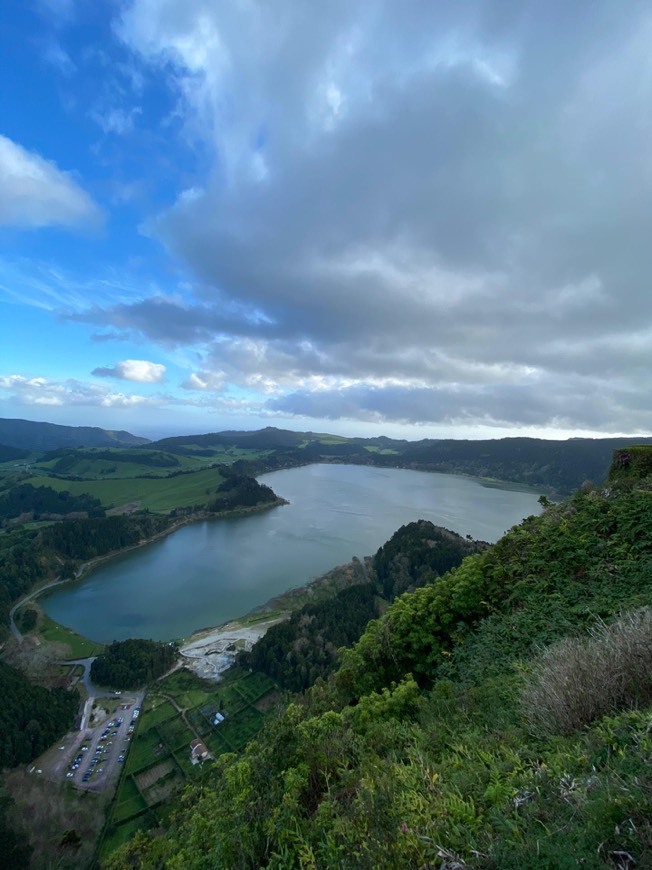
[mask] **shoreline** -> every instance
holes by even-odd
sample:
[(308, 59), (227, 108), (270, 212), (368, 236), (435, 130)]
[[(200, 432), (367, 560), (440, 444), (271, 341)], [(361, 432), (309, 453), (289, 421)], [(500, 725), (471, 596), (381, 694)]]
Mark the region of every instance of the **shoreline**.
[[(180, 518), (158, 533), (129, 546), (103, 554), (81, 564), (72, 577), (49, 580), (12, 606), (12, 615), (29, 600), (35, 600), (52, 589), (83, 581), (95, 570), (122, 555), (157, 542), (188, 525), (212, 520), (233, 519), (250, 515), (289, 504), (287, 499), (277, 496), (273, 502), (211, 513), (204, 511)], [(460, 473), (437, 471), (433, 469), (419, 469), (407, 464), (387, 465), (336, 460), (322, 459), (314, 462), (303, 462), (299, 465), (259, 472), (256, 478), (283, 471), (315, 464), (364, 466), (384, 470), (391, 468), (435, 474), (445, 474), (474, 480), (484, 487), (531, 493), (540, 493), (542, 489), (523, 483)], [(281, 605), (278, 609), (273, 606), (280, 599), (307, 592), (314, 583), (322, 578), (313, 577), (305, 583), (267, 601), (241, 616), (216, 626), (207, 626), (195, 630), (181, 642), (190, 643), (206, 635), (222, 631), (228, 626), (237, 624), (239, 628), (250, 628), (256, 625), (255, 619), (262, 623), (268, 614), (278, 613), (277, 622), (287, 617), (292, 609)], [(10, 630), (14, 633), (15, 622), (10, 618)]]
[(74, 577), (61, 580), (60, 584), (79, 582), (95, 569), (105, 563), (121, 555), (157, 542), (179, 530), (187, 525), (202, 522), (242, 517), (289, 504), (286, 499), (278, 497), (272, 502), (248, 507), (236, 508), (230, 511), (222, 511), (215, 513), (199, 512), (183, 518), (150, 537), (118, 550), (114, 550), (83, 563), (76, 572)]
[[(49, 579), (13, 604), (10, 612), (13, 616), (18, 609), (31, 600), (35, 600), (48, 590), (79, 582), (85, 579), (94, 570), (109, 561), (132, 551), (159, 541), (187, 525), (200, 522), (241, 517), (289, 504), (286, 499), (278, 497), (272, 502), (215, 513), (201, 512), (183, 518), (154, 535), (129, 546), (96, 557), (84, 563), (78, 568), (73, 577)], [(10, 618), (10, 628), (13, 634), (12, 624), (14, 620)], [(84, 637), (87, 641), (92, 639)]]

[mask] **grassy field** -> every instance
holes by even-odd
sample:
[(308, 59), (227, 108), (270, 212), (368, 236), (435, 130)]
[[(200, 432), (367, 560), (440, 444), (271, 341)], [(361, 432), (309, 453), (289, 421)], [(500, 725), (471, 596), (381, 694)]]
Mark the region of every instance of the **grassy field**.
[(39, 615), (38, 625), (36, 630), (41, 638), (48, 642), (66, 645), (69, 650), (68, 659), (77, 659), (97, 655), (104, 650), (104, 646), (80, 636), (71, 629), (65, 627), (51, 619), (48, 615), (41, 611)]
[[(186, 444), (185, 449), (188, 454), (175, 454), (163, 451), (121, 448), (96, 450), (92, 448), (77, 448), (73, 454), (66, 457), (65, 470), (61, 470), (59, 457), (43, 461), (36, 461), (31, 464), (32, 473), (57, 474), (67, 477), (82, 477), (88, 479), (119, 479), (145, 475), (149, 476), (166, 477), (172, 472), (183, 470), (203, 470), (207, 465), (216, 463), (230, 464), (239, 459), (259, 459), (272, 451), (243, 449), (234, 447), (209, 449), (200, 445)], [(0, 464), (0, 471), (4, 470), (17, 472), (12, 463)], [(157, 457), (161, 457), (161, 462), (157, 465)]]
[(87, 493), (99, 499), (105, 508), (135, 503), (140, 507), (159, 512), (168, 512), (176, 507), (189, 507), (193, 505), (206, 502), (208, 493), (213, 490), (224, 480), (215, 468), (207, 468), (199, 471), (173, 477), (151, 479), (147, 478), (113, 479), (74, 481), (48, 477), (44, 475), (31, 477), (26, 481), (34, 486), (49, 486), (58, 491), (68, 490), (73, 495)]
[[(190, 759), (190, 742), (199, 736), (214, 756), (243, 749), (247, 743), (259, 730), (274, 706), (270, 703), (268, 712), (261, 712), (256, 705), (265, 707), (264, 698), (276, 699), (276, 686), (263, 674), (239, 672), (234, 669), (221, 683), (215, 683), (201, 679), (186, 671), (178, 671), (156, 683), (146, 697), (100, 846), (100, 861), (139, 830), (164, 825), (169, 812), (169, 798), (189, 780), (200, 774), (203, 765), (193, 766)], [(217, 727), (212, 723), (216, 709), (226, 716)]]

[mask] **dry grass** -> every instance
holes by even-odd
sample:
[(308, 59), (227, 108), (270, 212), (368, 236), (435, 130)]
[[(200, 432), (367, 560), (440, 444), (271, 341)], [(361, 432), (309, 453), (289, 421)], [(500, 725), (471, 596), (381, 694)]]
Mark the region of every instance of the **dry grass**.
[(586, 637), (565, 639), (545, 650), (535, 664), (532, 682), (523, 695), (523, 707), (527, 718), (535, 730), (547, 733), (571, 734), (603, 715), (635, 707), (649, 702), (652, 698), (652, 608), (644, 608), (623, 615), (610, 625), (600, 621)]
[(166, 760), (154, 766), (135, 776), (136, 783), (141, 792), (155, 784), (160, 779), (164, 777), (174, 769), (175, 765), (171, 759)]

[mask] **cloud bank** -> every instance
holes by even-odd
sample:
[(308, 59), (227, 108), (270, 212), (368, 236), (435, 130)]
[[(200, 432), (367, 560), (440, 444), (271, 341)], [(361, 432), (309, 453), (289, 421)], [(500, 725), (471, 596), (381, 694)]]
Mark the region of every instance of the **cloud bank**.
[[(332, 419), (640, 431), (652, 429), (649, 346), (652, 338), (652, 245), (652, 113), (652, 18), (649, 3), (590, 0), (513, 3), (502, 0), (467, 0), (454, 4), (352, 0), (309, 5), (290, 0), (236, 4), (211, 0), (130, 0), (114, 29), (141, 68), (157, 72), (175, 99), (180, 140), (206, 157), (207, 173), (198, 172), (173, 203), (144, 221), (143, 231), (162, 244), (188, 276), (183, 292), (91, 306), (75, 319), (153, 342), (164, 349), (191, 349), (198, 364), (181, 385), (204, 393), (228, 388), (262, 401), (269, 413)], [(126, 378), (119, 365), (94, 373)]]

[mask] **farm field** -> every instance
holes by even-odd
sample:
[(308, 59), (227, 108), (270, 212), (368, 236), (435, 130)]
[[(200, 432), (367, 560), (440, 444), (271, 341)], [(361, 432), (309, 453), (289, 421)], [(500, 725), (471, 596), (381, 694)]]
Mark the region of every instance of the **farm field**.
[[(265, 719), (274, 708), (278, 693), (275, 684), (263, 674), (243, 672), (233, 669), (218, 683), (202, 680), (186, 670), (178, 671), (156, 683), (146, 697), (122, 774), (100, 846), (100, 860), (129, 839), (135, 831), (163, 825), (169, 811), (168, 799), (189, 780), (199, 776), (204, 765), (211, 764), (210, 759), (193, 766), (190, 756), (190, 743), (197, 738), (201, 739), (214, 758), (223, 753), (240, 751), (260, 729)], [(218, 711), (224, 719), (215, 724)]]
[(189, 507), (206, 501), (207, 490), (213, 490), (224, 480), (215, 468), (208, 468), (173, 477), (157, 478), (93, 479), (79, 481), (55, 478), (43, 475), (30, 477), (26, 482), (31, 484), (35, 487), (48, 486), (58, 491), (66, 490), (75, 495), (87, 493), (99, 499), (105, 508), (137, 503), (138, 508), (159, 512), (168, 512), (177, 507)]

